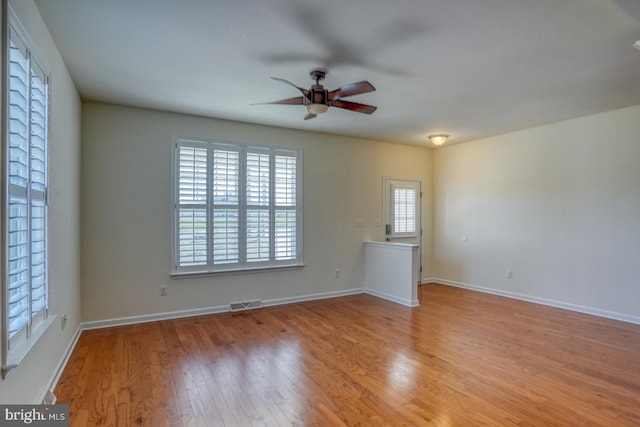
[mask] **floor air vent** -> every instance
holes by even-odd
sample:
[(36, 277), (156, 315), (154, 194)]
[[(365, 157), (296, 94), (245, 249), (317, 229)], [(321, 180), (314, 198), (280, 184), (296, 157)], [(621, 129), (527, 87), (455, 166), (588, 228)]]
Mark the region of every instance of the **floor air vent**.
[(259, 300), (253, 300), (255, 301), (235, 302), (231, 303), (230, 306), (230, 311), (233, 312), (246, 310), (258, 308), (262, 307), (261, 301)]

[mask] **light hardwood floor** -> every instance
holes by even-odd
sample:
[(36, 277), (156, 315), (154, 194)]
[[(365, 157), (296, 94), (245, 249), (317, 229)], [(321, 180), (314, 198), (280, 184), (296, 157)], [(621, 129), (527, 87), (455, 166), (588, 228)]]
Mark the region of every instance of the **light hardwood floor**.
[(233, 314), (219, 314), (83, 332), (55, 390), (59, 403), (70, 403), (71, 426), (115, 425), (120, 426), (435, 426), (640, 426), (640, 326), (436, 284), (420, 286), (420, 307), (411, 309), (366, 294), (280, 306)]

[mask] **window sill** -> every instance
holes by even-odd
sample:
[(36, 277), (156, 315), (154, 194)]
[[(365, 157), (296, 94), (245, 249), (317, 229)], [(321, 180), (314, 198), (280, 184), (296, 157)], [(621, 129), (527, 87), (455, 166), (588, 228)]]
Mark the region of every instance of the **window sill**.
[(298, 270), (303, 268), (305, 264), (295, 264), (295, 265), (260, 267), (253, 268), (235, 269), (212, 271), (199, 271), (177, 272), (170, 273), (170, 279), (182, 279), (204, 277), (215, 276), (232, 275), (247, 274), (271, 272), (289, 270)]
[(2, 366), (2, 378), (4, 379), (12, 369), (16, 368), (24, 359), (30, 351), (53, 323), (56, 319), (58, 315), (49, 315), (38, 327), (33, 330), (30, 337), (16, 348), (7, 354), (6, 366)]

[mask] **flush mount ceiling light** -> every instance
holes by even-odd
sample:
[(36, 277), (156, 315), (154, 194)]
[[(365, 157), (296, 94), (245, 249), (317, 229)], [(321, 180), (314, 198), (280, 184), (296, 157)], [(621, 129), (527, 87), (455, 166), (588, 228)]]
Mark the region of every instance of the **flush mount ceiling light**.
[(440, 134), (436, 135), (429, 135), (428, 138), (434, 145), (439, 146), (445, 143), (449, 135), (443, 134)]
[(637, 49), (640, 50), (640, 40), (639, 40), (635, 42), (633, 46)]

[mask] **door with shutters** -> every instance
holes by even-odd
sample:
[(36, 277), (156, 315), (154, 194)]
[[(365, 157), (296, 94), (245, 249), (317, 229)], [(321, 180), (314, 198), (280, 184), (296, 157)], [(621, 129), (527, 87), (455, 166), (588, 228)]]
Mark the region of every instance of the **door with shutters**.
[[(420, 265), (422, 262), (422, 243), (421, 210), (422, 200), (421, 181), (417, 180), (403, 179), (397, 179), (386, 177), (383, 179), (384, 203), (384, 225), (385, 240), (390, 242), (414, 244), (419, 245)], [(420, 267), (420, 274), (422, 271), (422, 264)]]

